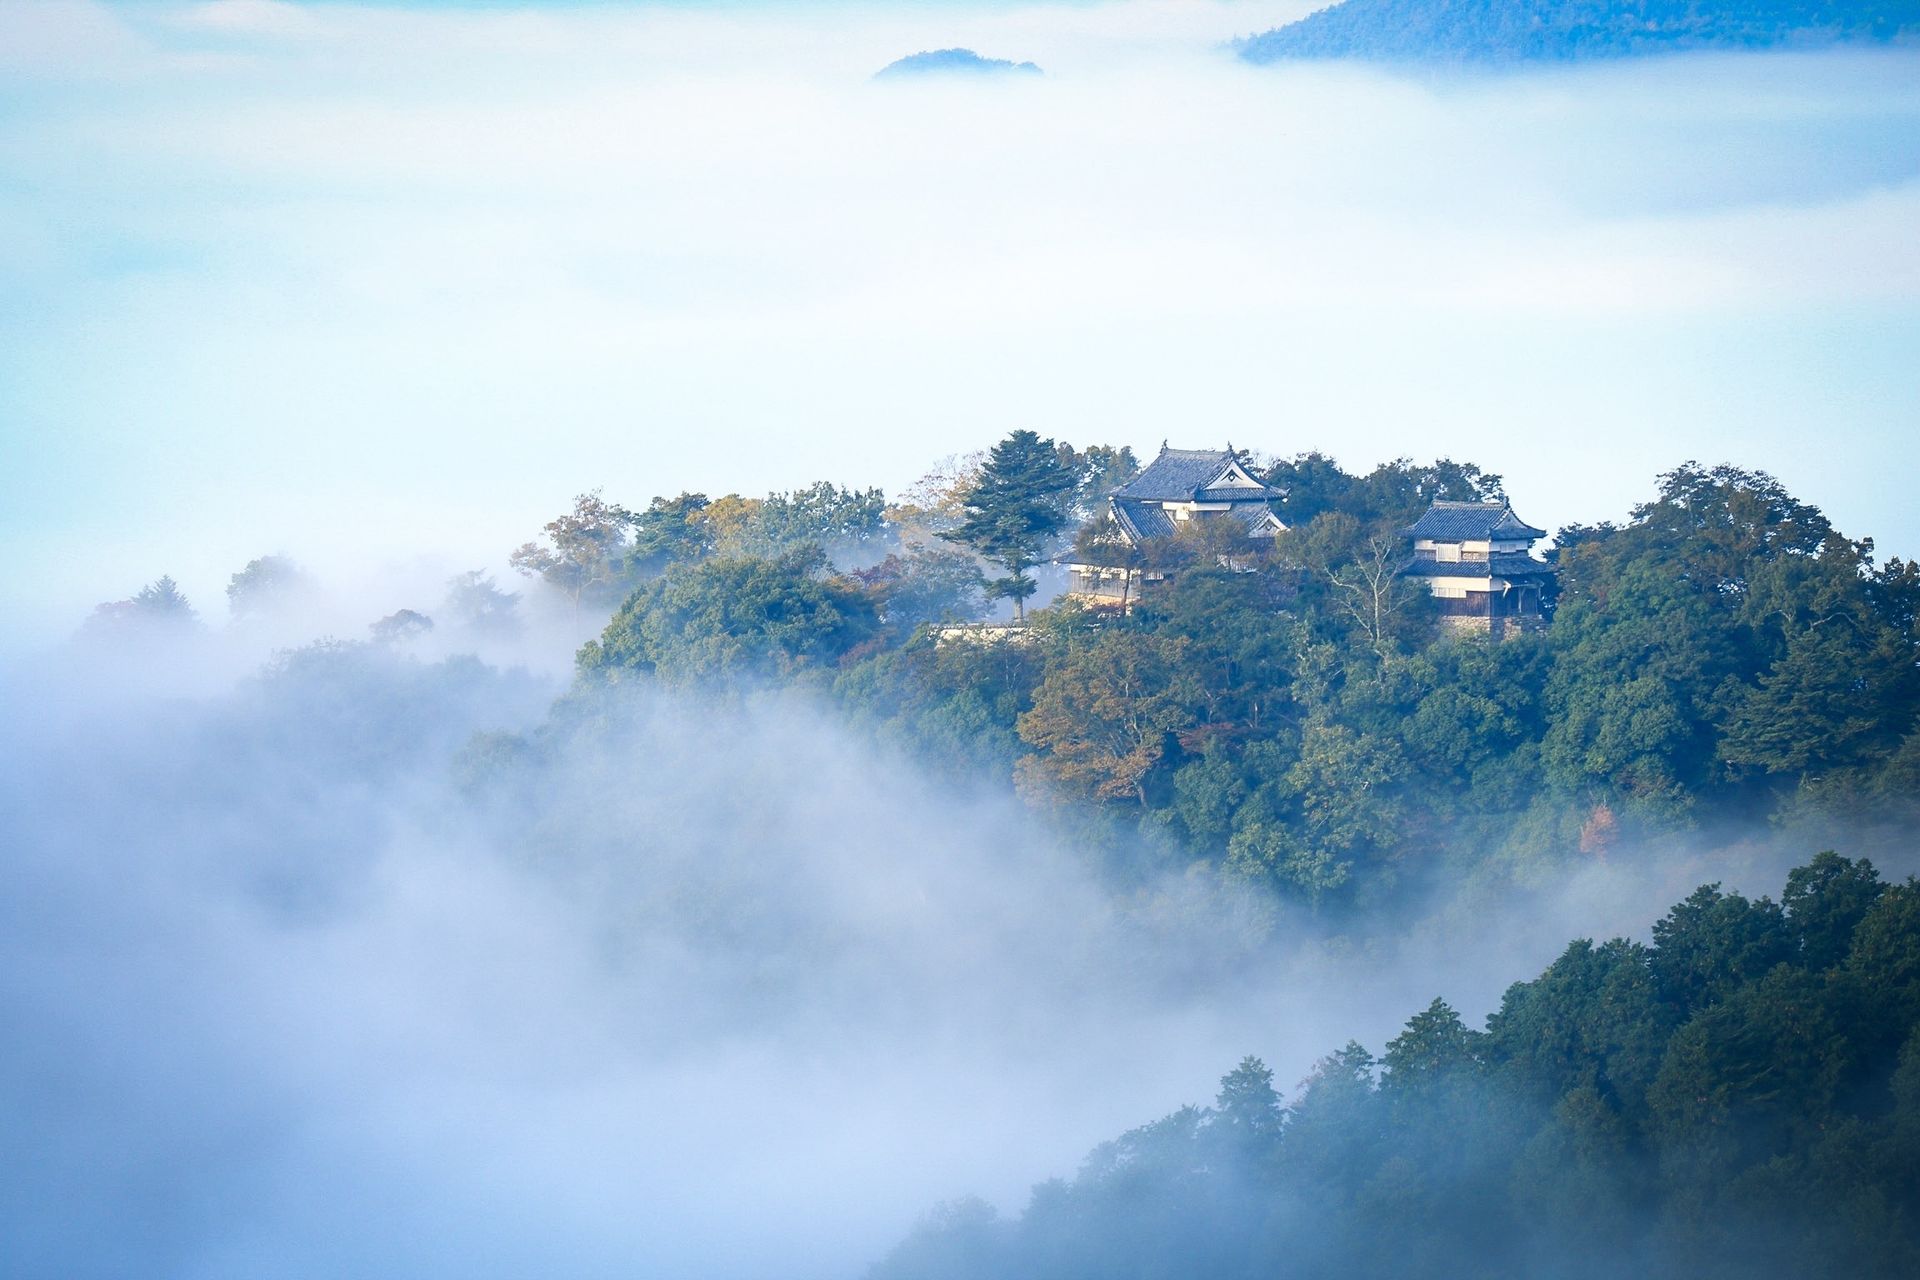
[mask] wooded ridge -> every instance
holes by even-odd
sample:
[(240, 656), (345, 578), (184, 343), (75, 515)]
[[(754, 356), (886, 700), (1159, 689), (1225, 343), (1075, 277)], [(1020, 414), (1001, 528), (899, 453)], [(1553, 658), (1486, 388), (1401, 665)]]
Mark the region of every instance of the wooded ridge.
[(1911, 43), (1920, 37), (1920, 5), (1911, 0), (1854, 0), (1841, 4), (1814, 0), (1532, 0), (1344, 0), (1299, 21), (1240, 41), (1237, 50), (1249, 62), (1268, 63), (1288, 59), (1349, 58), (1393, 61), (1482, 63), (1581, 60), (1691, 51)]
[(1920, 883), (1884, 884), (1872, 865), (1826, 853), (1790, 873), (1779, 903), (1702, 887), (1653, 925), (1652, 942), (1575, 940), (1538, 978), (1515, 984), (1480, 1031), (1439, 999), (1412, 1017), (1379, 1057), (1355, 1042), (1330, 1054), (1284, 1099), (1264, 1064), (1250, 1056), (1224, 1077), (1211, 1107), (1186, 1106), (1094, 1149), (1071, 1179), (1042, 1182), (1017, 1220), (1003, 1220), (978, 1199), (947, 1204), (870, 1272), (870, 1280), (1019, 1276), (1029, 1279), (1350, 1275), (1454, 1280), (1464, 1276), (1726, 1278), (1907, 1277), (1920, 1269)]

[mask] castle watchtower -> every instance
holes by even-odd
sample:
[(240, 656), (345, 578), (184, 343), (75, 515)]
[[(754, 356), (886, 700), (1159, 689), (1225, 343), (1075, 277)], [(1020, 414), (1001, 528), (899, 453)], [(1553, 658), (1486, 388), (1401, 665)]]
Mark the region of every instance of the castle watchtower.
[(1512, 631), (1542, 628), (1554, 581), (1553, 568), (1530, 555), (1533, 544), (1547, 533), (1520, 520), (1505, 500), (1490, 502), (1435, 502), (1423, 517), (1402, 533), (1412, 540), (1413, 556), (1402, 571), (1405, 575), (1425, 580), (1433, 596), (1439, 600), (1442, 624), (1454, 631), (1487, 633), (1497, 639)]

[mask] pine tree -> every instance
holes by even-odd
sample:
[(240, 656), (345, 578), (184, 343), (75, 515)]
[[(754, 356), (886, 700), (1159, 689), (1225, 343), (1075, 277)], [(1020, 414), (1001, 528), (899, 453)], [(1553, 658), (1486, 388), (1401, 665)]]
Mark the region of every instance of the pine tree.
[(965, 519), (959, 526), (938, 536), (965, 545), (984, 558), (1004, 566), (1008, 576), (987, 582), (989, 597), (1012, 599), (1019, 617), (1024, 620), (1024, 601), (1037, 590), (1037, 583), (1025, 572), (1040, 561), (1050, 541), (1063, 530), (1069, 517), (1062, 497), (1076, 486), (1076, 476), (1059, 458), (1054, 443), (1029, 430), (1016, 430), (994, 447), (964, 501)]
[(132, 599), (139, 615), (153, 620), (171, 623), (189, 623), (195, 620), (196, 614), (190, 603), (171, 576), (164, 576), (140, 590)]

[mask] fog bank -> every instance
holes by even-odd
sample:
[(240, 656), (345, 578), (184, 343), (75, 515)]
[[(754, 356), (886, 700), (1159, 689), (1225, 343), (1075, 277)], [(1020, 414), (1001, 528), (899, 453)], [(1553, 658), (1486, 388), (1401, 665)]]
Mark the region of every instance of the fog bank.
[(465, 747), (472, 731), (536, 730), (553, 686), (456, 659), (432, 666), (364, 647), (302, 654), (223, 696), (86, 695), (49, 677), (9, 681), (0, 759), (0, 1015), (11, 1030), (0, 1068), (0, 1113), (13, 1170), (0, 1193), (0, 1224), (21, 1274), (100, 1275), (825, 1276), (857, 1273), (935, 1200), (978, 1191), (1016, 1208), (1032, 1181), (1071, 1169), (1092, 1142), (1210, 1092), (1241, 1053), (1262, 1053), (1286, 1082), (1350, 1037), (1378, 1045), (1437, 993), (1476, 1019), (1578, 933), (1639, 932), (1700, 873), (1775, 892), (1780, 868), (1810, 851), (1794, 837), (1651, 866), (1618, 857), (1524, 894), (1470, 895), (1368, 941), (1323, 944), (1315, 926), (1176, 870), (1143, 886), (1113, 883), (999, 787), (923, 774), (799, 702), (650, 696), (595, 718), (571, 740), (521, 739), (544, 765), (485, 769)]
[[(1920, 98), (1913, 54), (1689, 58), (1480, 78), (1424, 79), (1347, 66), (1243, 67), (1220, 44), (1296, 16), (1306, 4), (1123, 2), (1079, 5), (315, 5), (210, 3), (0, 5), (0, 155), (15, 180), (1, 193), (0, 534), (19, 568), (16, 622), (52, 635), (93, 602), (103, 563), (142, 583), (168, 571), (202, 600), (251, 557), (275, 550), (339, 577), (400, 554), (489, 565), (589, 487), (631, 504), (684, 489), (762, 493), (824, 478), (899, 491), (927, 465), (1024, 425), (1073, 441), (1332, 450), (1353, 467), (1401, 454), (1467, 456), (1500, 473), (1536, 524), (1612, 518), (1644, 494), (1648, 475), (1691, 456), (1765, 468), (1899, 555), (1920, 547), (1906, 486), (1879, 459), (1903, 447), (1916, 403)], [(1034, 82), (871, 84), (870, 73), (904, 53), (959, 44), (1044, 66)]]

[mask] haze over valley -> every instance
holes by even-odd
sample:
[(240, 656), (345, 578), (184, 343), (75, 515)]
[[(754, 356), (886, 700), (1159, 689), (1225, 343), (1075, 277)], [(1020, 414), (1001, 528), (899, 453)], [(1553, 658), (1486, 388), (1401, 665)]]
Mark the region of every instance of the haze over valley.
[(1302, 0), (804, 4), (23, 0), (0, 15), (0, 530), (11, 564), (0, 647), (0, 1240), (20, 1277), (1115, 1277), (1166, 1275), (1906, 1276), (1920, 1261), (1920, 847), (1920, 530), (1909, 461), (1920, 386), (1920, 58), (1902, 42), (1475, 67), (1472, 58), (1250, 60), (1241, 41), (1309, 16)]

